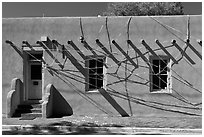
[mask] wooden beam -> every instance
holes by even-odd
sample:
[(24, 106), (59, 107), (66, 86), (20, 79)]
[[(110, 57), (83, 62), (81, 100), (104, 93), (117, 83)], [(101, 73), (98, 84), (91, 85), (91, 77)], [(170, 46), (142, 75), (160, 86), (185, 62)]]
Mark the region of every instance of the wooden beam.
[(99, 91), (104, 98), (113, 106), (118, 113), (121, 113), (119, 114), (123, 117), (129, 117), (129, 116), (125, 110), (114, 100), (115, 99), (111, 97), (108, 93), (107, 91), (106, 93), (106, 90), (102, 88), (100, 88)]
[(12, 42), (8, 40), (4, 41), (11, 46), (24, 60), (23, 53), (23, 51), (17, 48), (17, 46), (12, 43)]
[[(64, 45), (60, 44), (57, 40), (52, 40), (52, 42), (55, 46), (57, 50), (57, 51), (62, 53), (62, 58), (64, 59), (65, 58), (64, 51)], [(64, 65), (63, 64), (63, 66), (64, 66)]]
[(190, 43), (188, 39), (186, 42), (187, 46), (191, 48), (194, 53), (202, 60), (202, 56)]
[(36, 43), (41, 45), (50, 56), (53, 60), (54, 58), (54, 60), (61, 68), (62, 69), (63, 69), (63, 65), (59, 62), (51, 52), (50, 49), (45, 45), (47, 44), (45, 44), (41, 41), (37, 41)]
[(202, 42), (203, 41), (199, 40), (197, 41), (200, 46), (202, 47)]
[(174, 63), (177, 64), (178, 64), (177, 60), (171, 55), (159, 41), (160, 40), (155, 40), (155, 41), (160, 48), (168, 55), (166, 56), (169, 56)]
[(98, 56), (94, 50), (90, 47), (86, 41), (82, 41), (82, 42), (84, 45), (84, 46), (86, 49), (91, 51), (94, 56)]
[(142, 53), (131, 41), (132, 40), (127, 40), (128, 44), (135, 50), (146, 63), (149, 67), (150, 66), (149, 61)]
[(105, 46), (98, 40), (100, 39), (96, 39), (96, 42), (97, 44), (108, 56), (110, 58), (118, 65), (122, 64), (121, 63), (121, 62), (116, 59), (113, 55), (113, 54), (109, 52)]
[(55, 44), (53, 44), (53, 43), (50, 39), (50, 38), (46, 36), (42, 36), (41, 39), (41, 41), (45, 43), (48, 49), (49, 48), (51, 50), (56, 50), (57, 48)]
[(135, 68), (138, 68), (138, 65), (131, 59), (129, 55), (125, 53), (125, 52), (115, 41), (114, 39), (112, 42), (115, 46), (117, 48), (118, 48), (119, 51), (126, 57), (128, 61), (132, 63), (133, 66), (135, 66)]
[(68, 41), (67, 43), (72, 46), (75, 50), (83, 59), (84, 60), (86, 60), (86, 58), (84, 54), (82, 52), (73, 42), (74, 41)]
[(145, 41), (146, 40), (141, 40), (142, 46), (143, 44), (145, 48), (148, 49), (150, 53), (154, 56), (158, 57), (158, 56), (149, 46)]
[(22, 43), (29, 47), (32, 51), (36, 51), (35, 50), (27, 41), (23, 41)]
[[(36, 51), (27, 41), (23, 41), (22, 43), (27, 45), (32, 51)], [(45, 64), (47, 64), (43, 58), (42, 58), (39, 60)]]
[(182, 55), (186, 57), (189, 62), (194, 65), (195, 64), (196, 64), (183, 50), (182, 49), (176, 42), (176, 40), (173, 40), (172, 43), (181, 53)]
[(65, 48), (64, 47), (65, 52), (64, 53), (65, 55), (71, 62), (81, 73), (84, 77), (86, 77), (86, 73), (85, 68), (73, 57), (75, 56), (71, 56), (73, 55)]

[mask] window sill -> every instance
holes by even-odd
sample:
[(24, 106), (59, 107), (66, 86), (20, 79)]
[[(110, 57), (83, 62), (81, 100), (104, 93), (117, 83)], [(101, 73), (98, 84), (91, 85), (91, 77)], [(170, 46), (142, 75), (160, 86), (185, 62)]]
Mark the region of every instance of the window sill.
[(171, 94), (173, 92), (166, 90), (154, 90), (156, 91), (152, 91), (149, 93), (156, 94), (154, 93), (158, 94), (156, 93), (162, 93)]
[(89, 93), (91, 94), (94, 93), (92, 94), (96, 93), (100, 93), (98, 90), (98, 89), (94, 90), (87, 90), (86, 93), (90, 94)]

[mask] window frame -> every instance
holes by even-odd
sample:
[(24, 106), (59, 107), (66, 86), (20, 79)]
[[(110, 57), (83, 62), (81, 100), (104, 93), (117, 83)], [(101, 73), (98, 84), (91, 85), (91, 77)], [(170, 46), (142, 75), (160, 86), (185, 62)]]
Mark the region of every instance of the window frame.
[(85, 62), (86, 73), (85, 84), (85, 91), (88, 92), (99, 92), (97, 88), (95, 89), (90, 89), (89, 82), (90, 75), (89, 72), (89, 64), (90, 60), (93, 60), (91, 59), (95, 60), (102, 59), (103, 61), (103, 84), (102, 88), (106, 89), (107, 81), (107, 76), (106, 74), (107, 70), (104, 64), (108, 63), (107, 62), (107, 58), (105, 56), (101, 55), (96, 56), (94, 55), (88, 55), (87, 57), (86, 55)]
[[(158, 55), (158, 57), (156, 56), (150, 55), (152, 56), (149, 56), (150, 63), (151, 67), (149, 67), (149, 72), (150, 88), (150, 93), (172, 93), (172, 83), (171, 68), (172, 60), (170, 59), (171, 58), (165, 55)], [(153, 71), (153, 67), (152, 67), (154, 59), (155, 60), (160, 60), (158, 61), (167, 60), (167, 74), (161, 74), (163, 75), (167, 75), (167, 88), (165, 89), (153, 89), (154, 84), (153, 81), (153, 75), (154, 77)], [(159, 70), (160, 72), (160, 67)]]

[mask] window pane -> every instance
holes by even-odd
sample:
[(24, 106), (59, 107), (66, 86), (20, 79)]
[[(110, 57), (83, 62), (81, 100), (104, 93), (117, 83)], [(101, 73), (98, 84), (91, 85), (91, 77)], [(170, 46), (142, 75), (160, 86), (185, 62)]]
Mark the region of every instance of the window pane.
[(93, 90), (94, 89), (98, 89), (102, 87), (103, 85), (103, 61), (105, 61), (101, 58), (96, 58), (88, 60), (89, 62), (89, 89)]
[(96, 87), (96, 76), (90, 75), (89, 78), (89, 89), (95, 89)]
[(103, 59), (98, 59), (97, 62), (97, 66), (99, 67), (103, 67)]
[(103, 88), (103, 75), (98, 75), (97, 78), (97, 89), (101, 88), (102, 86)]
[(97, 68), (97, 74), (103, 74), (103, 67), (99, 67), (101, 68)]
[(159, 60), (153, 60), (152, 64), (153, 63), (152, 65), (153, 69), (153, 73), (155, 74), (159, 73)]
[(42, 78), (42, 66), (40, 65), (31, 65), (31, 79), (34, 80), (41, 80)]
[(161, 74), (167, 74), (167, 62), (168, 64), (167, 60), (161, 60), (160, 63), (160, 70)]
[(153, 82), (152, 80), (153, 89), (160, 89), (159, 86), (159, 75), (153, 75)]
[(44, 54), (39, 54), (41, 53), (37, 54), (33, 54), (29, 55), (29, 59), (32, 60), (41, 60), (43, 55)]
[(89, 68), (96, 68), (96, 60), (92, 59), (90, 60), (89, 61)]
[(98, 59), (97, 64), (97, 73), (99, 74), (103, 74), (103, 59)]
[(89, 69), (89, 74), (94, 75), (92, 74), (97, 74), (97, 68), (91, 68), (93, 69)]
[(160, 86), (161, 88), (162, 89), (166, 89), (167, 87), (167, 75), (162, 75), (160, 76), (161, 80), (160, 79), (161, 83)]

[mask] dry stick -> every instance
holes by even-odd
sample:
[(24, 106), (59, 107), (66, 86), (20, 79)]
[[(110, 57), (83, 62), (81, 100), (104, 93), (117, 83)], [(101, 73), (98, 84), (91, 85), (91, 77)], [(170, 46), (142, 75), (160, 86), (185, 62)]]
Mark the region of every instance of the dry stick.
[(82, 37), (84, 38), (84, 34), (83, 29), (81, 17), (80, 18), (80, 29)]
[[(150, 48), (150, 52), (153, 54), (155, 54), (154, 56), (155, 56), (157, 55), (152, 51), (152, 53)], [(145, 44), (143, 40), (143, 45), (146, 45), (147, 48), (149, 46)], [(179, 95), (182, 97), (181, 95), (177, 93)], [(174, 91), (176, 92), (175, 89)], [(185, 97), (184, 99), (186, 100)], [(162, 59), (162, 61), (163, 61), (163, 60)], [(166, 83), (166, 82), (165, 81), (165, 83)]]
[[(128, 99), (128, 100), (129, 107), (130, 111), (132, 117), (133, 115), (132, 109), (129, 97), (128, 89), (127, 84), (127, 80), (125, 80), (125, 85), (126, 95)], [(127, 40), (129, 40), (129, 34), (130, 22), (132, 18), (131, 16), (128, 21), (127, 30)], [(127, 78), (127, 62), (126, 60), (125, 67), (125, 78)], [(127, 42), (127, 53), (126, 53), (128, 56), (129, 45)]]
[(149, 17), (155, 21), (168, 31), (173, 35), (179, 39), (180, 40), (184, 42), (185, 44), (185, 41), (171, 31), (163, 24), (154, 18), (150, 16)]
[(187, 57), (185, 58), (188, 59), (189, 62), (194, 65), (195, 64), (196, 64), (186, 53), (185, 51), (187, 47), (183, 50), (176, 42), (176, 40), (172, 40), (172, 44), (181, 52), (183, 58), (183, 56)]
[[(137, 99), (144, 102), (152, 103), (166, 106), (179, 107), (189, 109), (202, 109), (200, 108), (193, 108), (182, 106), (172, 105), (164, 104), (156, 102), (150, 101), (146, 101), (138, 98), (132, 97), (131, 98)], [(63, 75), (72, 79), (71, 77), (65, 74), (60, 73), (62, 74), (60, 75)], [(117, 93), (122, 95), (125, 96), (127, 96), (122, 94), (122, 93), (117, 92)], [(79, 82), (82, 82), (77, 80), (76, 80), (77, 79), (73, 79), (75, 80)], [(118, 76), (118, 78), (119, 78), (119, 77)], [(86, 81), (86, 83), (87, 83), (87, 82)]]
[[(172, 43), (171, 45), (164, 47), (165, 49), (173, 47)], [(130, 58), (133, 59), (139, 59), (137, 58), (141, 57), (141, 55), (139, 55), (135, 57)], [(160, 48), (155, 49), (152, 51), (156, 52), (155, 51), (163, 50)], [(150, 52), (148, 51), (147, 51), (142, 54), (144, 56)], [(123, 60), (123, 61), (120, 62), (122, 63), (126, 61), (127, 60)]]
[[(179, 99), (181, 101), (185, 102), (186, 103), (190, 104), (194, 106), (200, 103), (194, 104), (191, 103), (180, 95), (184, 100)], [(177, 93), (178, 94), (178, 93)], [(178, 98), (177, 99), (178, 99)], [(185, 100), (185, 101), (184, 101)]]
[(112, 48), (111, 43), (110, 36), (108, 28), (108, 17), (106, 17), (106, 29), (109, 43), (111, 54), (112, 52)]
[(191, 85), (190, 86), (188, 82), (188, 84), (184, 82), (176, 77), (172, 75), (173, 79), (174, 78), (183, 84), (199, 92), (199, 93), (203, 93), (202, 92), (195, 88)]
[(33, 47), (28, 43), (29, 42), (25, 40), (25, 41), (22, 42), (22, 44), (24, 44), (29, 47), (32, 51), (35, 51), (35, 49), (33, 49)]
[[(186, 82), (190, 85), (188, 86), (195, 88), (193, 86), (189, 86), (193, 84), (189, 84), (191, 83), (189, 82), (188, 81), (183, 79), (182, 77), (177, 74), (180, 78), (181, 78)], [(165, 47), (163, 47), (164, 49), (170, 47), (174, 46), (172, 44), (171, 46)], [(149, 52), (145, 52), (143, 55), (147, 54)], [(187, 63), (192, 67), (192, 66), (188, 61)], [(201, 93), (201, 91), (197, 90), (197, 91)], [(170, 69), (173, 71), (174, 71), (172, 68)], [(175, 60), (177, 64), (178, 64), (176, 60)], [(155, 41), (158, 42), (158, 40)], [(185, 58), (184, 59), (186, 62)], [(196, 72), (199, 74), (197, 71)], [(156, 51), (155, 49), (154, 51)], [(140, 57), (139, 55), (138, 57)], [(124, 62), (123, 60), (122, 62)], [(158, 43), (157, 42), (157, 44), (158, 44)], [(159, 42), (159, 44), (160, 44), (160, 43)], [(158, 50), (158, 49), (157, 48), (157, 50)], [(132, 59), (133, 59), (133, 58), (132, 57)], [(125, 61), (126, 61), (126, 60), (125, 59)], [(175, 63), (175, 62), (174, 61), (174, 63)], [(194, 67), (193, 68), (194, 70)], [(200, 76), (201, 76), (201, 75), (200, 74)]]
[[(79, 90), (77, 90), (76, 86), (75, 86), (68, 80), (67, 79), (65, 80), (59, 76), (58, 77), (58, 72), (54, 71), (55, 73), (54, 74), (66, 84), (69, 86), (75, 91), (82, 97), (89, 102), (102, 111), (107, 114), (111, 113), (112, 115), (113, 113), (111, 111), (105, 110), (102, 106), (92, 99), (83, 93)], [(53, 69), (48, 68), (51, 70)], [(73, 88), (74, 86), (75, 88), (76, 89)]]
[(202, 47), (202, 42), (203, 41), (199, 40), (197, 41), (200, 46)]
[[(158, 104), (161, 105), (166, 106), (179, 107), (189, 109), (197, 109), (201, 110), (201, 108), (193, 108), (182, 106), (172, 105), (164, 104), (156, 102), (150, 101), (146, 101), (142, 99), (133, 97), (131, 97), (131, 98), (145, 102), (150, 103)], [(120, 95), (127, 96), (123, 94), (115, 91), (115, 92)], [(61, 73), (61, 75), (65, 75), (63, 74)], [(199, 102), (198, 104), (200, 104)], [(54, 70), (54, 69), (53, 68), (53, 70)], [(68, 77), (68, 76), (67, 75), (67, 77)], [(110, 87), (110, 89), (111, 89), (111, 88)], [(112, 88), (112, 90), (113, 90), (113, 89)]]
[(54, 61), (55, 62), (61, 67), (59, 68), (63, 68), (63, 66), (62, 65), (52, 53), (51, 51), (44, 42), (40, 41), (35, 42), (40, 45), (45, 49), (46, 49), (46, 51)]
[(186, 100), (185, 102), (187, 103)]
[(12, 45), (12, 47), (22, 58), (23, 59), (24, 59), (22, 50), (13, 44), (11, 41), (7, 40), (5, 41), (8, 45), (9, 43), (11, 47)]
[[(176, 105), (165, 104), (161, 103), (152, 101), (148, 101), (137, 97), (131, 97), (133, 96), (129, 97), (132, 98), (132, 99), (141, 101), (145, 103), (149, 103), (152, 104), (150, 103), (155, 104), (165, 106), (180, 107), (179, 108), (191, 109), (202, 110), (202, 108), (197, 107), (193, 106), (195, 107), (191, 107)], [(114, 90), (115, 89), (109, 88), (113, 91), (109, 91), (112, 92), (117, 93), (117, 94), (125, 97), (127, 96), (123, 94)], [(199, 102), (198, 104), (200, 104)]]
[[(178, 113), (189, 115), (198, 116), (203, 116), (198, 114), (192, 113), (191, 113), (183, 111), (176, 110), (172, 109), (168, 109), (156, 106), (156, 105), (147, 104), (142, 102), (131, 99), (131, 103), (132, 102), (143, 105), (153, 108), (158, 109), (165, 111), (173, 112)], [(113, 94), (109, 92), (111, 95), (121, 98), (127, 100), (127, 98), (119, 96), (113, 93)]]
[[(193, 108), (180, 106), (174, 105), (169, 105), (155, 102), (147, 101), (140, 99), (139, 100), (146, 102), (153, 103), (166, 106), (170, 106), (177, 107), (181, 107), (189, 109), (201, 109), (199, 108)], [(121, 94), (124, 96), (126, 95)], [(67, 74), (66, 76), (68, 77)], [(130, 97), (133, 98), (135, 97)]]

